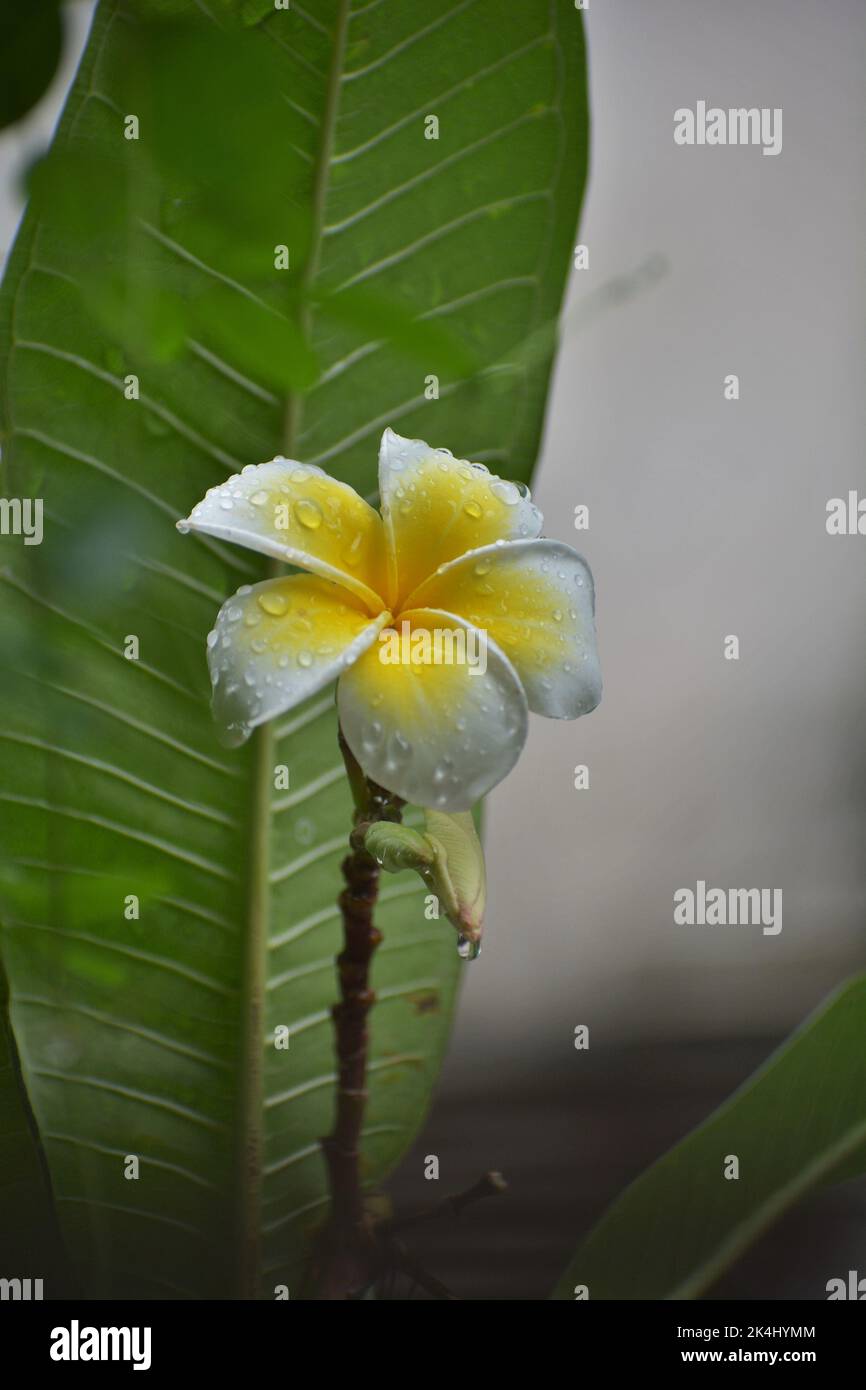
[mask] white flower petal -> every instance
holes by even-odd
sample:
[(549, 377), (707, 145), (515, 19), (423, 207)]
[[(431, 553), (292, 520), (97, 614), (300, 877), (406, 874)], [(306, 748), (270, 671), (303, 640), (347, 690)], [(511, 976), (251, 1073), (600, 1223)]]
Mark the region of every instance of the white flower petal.
[[(527, 736), (527, 700), (513, 667), (494, 642), (486, 643), (486, 673), (472, 673), (466, 664), (387, 663), (381, 659), (387, 648), (381, 637), (338, 682), (338, 704), (343, 732), (355, 757), (370, 778), (411, 803), (446, 811), (467, 810), (506, 775), (516, 762)], [(399, 616), (412, 630), (446, 630), (464, 641), (470, 625), (451, 613), (427, 609), (407, 611)]]
[(279, 715), (328, 685), (370, 646), (389, 617), (385, 612), (372, 620), (359, 601), (342, 587), (310, 575), (293, 575), (242, 588), (220, 609), (215, 628), (208, 638), (208, 659), (213, 687), (213, 710), (226, 742), (234, 746), (244, 741), (256, 726)]
[(196, 531), (227, 540), (296, 566), (343, 585), (359, 596), (375, 614), (385, 606), (380, 597), (386, 582), (387, 552), (381, 517), (351, 487), (330, 477), (317, 467), (280, 458), (258, 465), (250, 465), (210, 490), (185, 521), (177, 523), (181, 532)]
[(441, 566), (472, 549), (500, 540), (537, 537), (544, 521), (524, 486), (497, 478), (482, 464), (455, 458), (447, 449), (434, 449), (422, 441), (406, 439), (386, 429), (380, 446), (379, 473), (380, 500), (389, 550), (389, 605), (393, 610), (414, 605), (414, 590)]
[(572, 719), (591, 711), (601, 699), (602, 682), (596, 642), (593, 575), (580, 555), (565, 543), (542, 539), (485, 546), (455, 560), (417, 589), (414, 602), (459, 613), (464, 619), (488, 633), (512, 663), (525, 690), (531, 711), (550, 717)]

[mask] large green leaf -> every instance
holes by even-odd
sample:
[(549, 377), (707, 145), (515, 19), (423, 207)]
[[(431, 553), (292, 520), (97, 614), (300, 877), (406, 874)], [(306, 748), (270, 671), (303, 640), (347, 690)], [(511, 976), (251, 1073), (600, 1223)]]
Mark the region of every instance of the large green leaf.
[[(576, 1286), (585, 1285), (591, 1299), (690, 1299), (698, 1297), (782, 1214), (815, 1187), (861, 1174), (866, 1164), (866, 977), (859, 977), (830, 1000), (716, 1113), (644, 1174), (623, 1194), (584, 1242), (556, 1290), (557, 1299), (574, 1299)], [(730, 1156), (739, 1160), (739, 1177), (724, 1176)]]
[[(224, 39), (207, 13), (224, 20), (236, 6), (105, 0), (6, 274), (1, 315), (5, 495), (45, 500), (43, 545), (5, 545), (2, 696), (3, 940), (15, 1037), (79, 1288), (112, 1296), (272, 1296), (275, 1283), (299, 1290), (310, 1235), (326, 1206), (318, 1138), (329, 1130), (335, 1081), (329, 1015), (340, 929), (335, 903), (350, 814), (330, 691), (229, 754), (217, 745), (209, 713), (203, 641), (219, 604), (238, 584), (264, 576), (257, 556), (175, 534), (173, 522), (226, 473), (279, 452), (318, 463), (372, 496), (378, 438), (386, 423), (527, 479), (537, 451), (551, 352), (520, 362), (520, 347), (557, 317), (586, 170), (586, 92), (581, 21), (570, 0), (373, 2), (240, 6), (247, 28)], [(458, 967), (452, 929), (424, 919), (422, 886), (406, 874), (384, 885), (364, 1166), (369, 1183), (379, 1181), (405, 1150), (422, 1119), (446, 1041)], [(141, 20), (195, 10), (196, 21), (168, 33)], [(290, 271), (275, 269), (274, 247), (290, 246)], [(439, 115), (439, 141), (425, 139), (425, 115)], [(140, 118), (139, 140), (123, 138), (128, 114)], [(289, 1050), (272, 1045), (279, 1024), (291, 1029)], [(289, 791), (273, 788), (278, 765), (290, 769)], [(127, 375), (139, 377), (140, 399), (125, 398)], [(429, 375), (440, 376), (439, 399), (424, 397)], [(140, 1177), (125, 1177), (127, 1155), (140, 1157)], [(124, 658), (128, 636), (139, 638), (139, 659)]]

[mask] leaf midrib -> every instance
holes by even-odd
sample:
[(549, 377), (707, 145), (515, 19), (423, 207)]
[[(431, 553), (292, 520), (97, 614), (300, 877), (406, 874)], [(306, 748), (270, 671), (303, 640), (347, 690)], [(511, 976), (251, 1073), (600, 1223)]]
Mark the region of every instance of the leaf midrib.
[[(271, 792), (275, 738), (273, 722), (267, 722), (254, 733), (249, 861), (247, 934), (241, 1002), (243, 1039), (240, 1055), (241, 1121), (236, 1165), (239, 1258), (238, 1265), (238, 1293), (242, 1299), (255, 1299), (259, 1293), (262, 1230), (261, 1217), (265, 1113), (263, 1039), (270, 910), (270, 862)], [(349, 0), (340, 0), (334, 28), (319, 147), (314, 165), (311, 234), (307, 260), (301, 278), (300, 326), (308, 341), (313, 322), (309, 293), (319, 268), (331, 158), (334, 143), (349, 16)], [(291, 459), (301, 425), (303, 398), (298, 392), (288, 392), (284, 407), (282, 450)], [(270, 561), (267, 570), (272, 578), (284, 570), (278, 562)]]

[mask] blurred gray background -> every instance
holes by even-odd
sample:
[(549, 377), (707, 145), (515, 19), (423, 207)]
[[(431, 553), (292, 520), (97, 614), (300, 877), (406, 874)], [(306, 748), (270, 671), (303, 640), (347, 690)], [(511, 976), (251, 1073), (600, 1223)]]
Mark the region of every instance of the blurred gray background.
[[(490, 798), (486, 840), (491, 887), (485, 953), (468, 969), (451, 1054), (427, 1135), (396, 1178), (395, 1197), (411, 1203), (431, 1194), (420, 1173), (425, 1152), (442, 1158), (442, 1188), (458, 1187), (488, 1167), (506, 1168), (513, 1190), (452, 1234), (426, 1234), (428, 1258), (464, 1296), (540, 1296), (584, 1228), (626, 1181), (718, 1103), (827, 992), (866, 960), (866, 642), (865, 537), (828, 537), (826, 501), (866, 485), (863, 463), (866, 290), (863, 273), (866, 10), (861, 0), (654, 0), (594, 0), (587, 15), (594, 153), (580, 240), (589, 245), (590, 269), (573, 273), (535, 493), (551, 535), (578, 545), (595, 570), (605, 697), (597, 712), (574, 724), (534, 720), (526, 753), (506, 785)], [(722, 1286), (729, 1295), (823, 1297), (823, 1283), (862, 1248), (866, 1200), (855, 1187), (804, 1206)], [(0, 249), (9, 248), (19, 212), (15, 177), (47, 141), (86, 31), (90, 4), (72, 4), (66, 66), (37, 114), (0, 140)], [(783, 107), (783, 150), (772, 159), (755, 147), (676, 147), (672, 113), (699, 100), (723, 107)], [(717, 887), (782, 888), (784, 930), (674, 926), (673, 892), (703, 879)], [(573, 1050), (574, 1025), (590, 1026), (590, 1052)], [(589, 505), (590, 531), (573, 531), (574, 506)], [(723, 399), (726, 374), (740, 376), (740, 401)], [(589, 765), (590, 790), (573, 790), (575, 765)], [(739, 636), (740, 661), (723, 659), (725, 635)]]

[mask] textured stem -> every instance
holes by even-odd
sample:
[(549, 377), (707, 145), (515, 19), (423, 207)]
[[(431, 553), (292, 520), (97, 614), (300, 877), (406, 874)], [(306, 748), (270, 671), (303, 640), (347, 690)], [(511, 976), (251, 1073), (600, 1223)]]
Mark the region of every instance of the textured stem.
[(370, 968), (373, 955), (382, 938), (372, 919), (378, 892), (379, 866), (363, 846), (363, 834), (368, 825), (379, 820), (399, 821), (403, 802), (365, 777), (340, 731), (339, 740), (355, 805), (354, 825), (350, 840), (350, 851), (341, 865), (346, 885), (339, 899), (344, 931), (344, 946), (336, 960), (340, 997), (332, 1009), (338, 1077), (334, 1129), (321, 1143), (327, 1166), (331, 1199), (331, 1210), (317, 1281), (319, 1298), (345, 1298), (375, 1275), (375, 1250), (365, 1219), (360, 1170), (360, 1141), (367, 1096), (368, 1015), (376, 996), (370, 985)]

